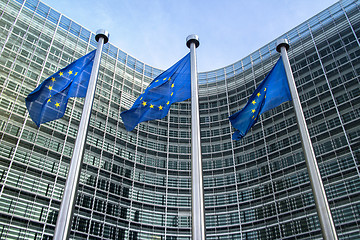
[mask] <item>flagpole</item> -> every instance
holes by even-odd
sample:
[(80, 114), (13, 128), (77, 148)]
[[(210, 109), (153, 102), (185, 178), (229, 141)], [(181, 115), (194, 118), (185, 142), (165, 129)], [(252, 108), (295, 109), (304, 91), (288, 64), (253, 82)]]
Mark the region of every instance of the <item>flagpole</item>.
[(68, 239), (71, 229), (72, 217), (77, 195), (77, 192), (83, 157), (88, 126), (90, 121), (90, 117), (94, 98), (98, 73), (103, 45), (108, 42), (109, 34), (107, 31), (101, 29), (97, 31), (95, 38), (98, 43), (93, 65), (90, 77), (87, 91), (77, 136), (66, 182), (63, 196), (58, 216), (53, 239), (58, 240)]
[(200, 131), (199, 103), (198, 90), (197, 68), (196, 63), (196, 49), (199, 45), (199, 40), (198, 36), (193, 34), (188, 36), (186, 40), (186, 44), (190, 49), (191, 77), (191, 151), (192, 155), (191, 159), (192, 199), (192, 240), (205, 240), (205, 213), (204, 202), (203, 183), (202, 160), (201, 152)]
[(281, 39), (277, 41), (277, 45), (276, 50), (281, 53), (282, 58), (284, 65), (287, 77), (295, 111), (296, 116), (301, 139), (307, 167), (316, 207), (319, 219), (323, 237), (326, 240), (336, 240), (337, 238), (336, 232), (330, 209), (328, 203), (326, 195), (318, 166), (316, 160), (315, 154), (312, 146), (310, 137), (303, 112), (293, 76), (288, 57), (287, 52), (289, 45), (287, 39)]

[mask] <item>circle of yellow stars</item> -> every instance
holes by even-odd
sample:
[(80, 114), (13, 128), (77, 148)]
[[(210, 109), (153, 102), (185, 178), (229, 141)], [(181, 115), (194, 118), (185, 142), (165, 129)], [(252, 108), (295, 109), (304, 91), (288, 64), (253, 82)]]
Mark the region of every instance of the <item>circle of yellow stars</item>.
[[(47, 103), (53, 102), (51, 100), (52, 95), (51, 94), (52, 89), (53, 91), (53, 86), (56, 80), (56, 78), (55, 77), (51, 77), (50, 80), (51, 80), (53, 84), (48, 86), (47, 87), (48, 91), (49, 89), (49, 97), (47, 101)], [(70, 70), (66, 73), (68, 73), (69, 77), (73, 74), (75, 75), (73, 76), (77, 76), (78, 72), (75, 72), (75, 73), (71, 70)], [(55, 105), (56, 108), (60, 107), (61, 104), (58, 102), (56, 102)], [(61, 77), (65, 74), (61, 71), (58, 73), (59, 77)]]
[[(259, 92), (255, 95), (259, 98), (261, 95), (261, 93)], [(251, 109), (251, 112), (254, 114), (256, 112), (256, 109)], [(254, 101), (250, 102), (254, 105), (257, 103), (256, 100), (252, 100)], [(267, 89), (265, 87), (264, 90), (263, 89), (265, 95), (264, 98), (266, 98), (266, 94), (265, 93)], [(257, 118), (256, 116), (255, 118), (255, 114), (254, 116), (253, 114), (252, 119), (256, 120)]]
[[(160, 111), (164, 109), (165, 106), (159, 105), (160, 106), (156, 106), (153, 104), (149, 104), (148, 102), (144, 101), (142, 101), (141, 104), (143, 107), (149, 106), (150, 109), (156, 109), (156, 108)], [(161, 81), (170, 81), (171, 79), (171, 77), (167, 78), (165, 78)], [(171, 87), (172, 90), (175, 86), (175, 85), (173, 82), (170, 87)], [(156, 83), (160, 81), (158, 78), (157, 80), (153, 81)], [(168, 101), (167, 100), (166, 105), (169, 105), (170, 103), (170, 101)], [(172, 91), (170, 95), (171, 96), (173, 96), (174, 92)], [(144, 97), (140, 97), (140, 102), (143, 98)], [(147, 87), (150, 88), (152, 84), (151, 84)], [(142, 94), (143, 94), (146, 92), (144, 91)]]

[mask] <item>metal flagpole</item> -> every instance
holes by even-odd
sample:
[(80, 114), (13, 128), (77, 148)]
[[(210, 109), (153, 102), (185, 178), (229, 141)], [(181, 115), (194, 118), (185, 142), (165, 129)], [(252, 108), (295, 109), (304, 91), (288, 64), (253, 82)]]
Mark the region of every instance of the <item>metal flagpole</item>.
[(336, 240), (337, 238), (336, 232), (331, 213), (322, 181), (319, 169), (316, 160), (314, 151), (312, 146), (310, 137), (303, 112), (290, 65), (289, 60), (287, 53), (289, 46), (287, 39), (281, 39), (277, 41), (277, 51), (282, 53), (281, 54), (284, 65), (287, 77), (292, 98), (300, 134), (301, 139), (307, 167), (316, 207), (319, 219), (323, 237), (326, 240)]
[(191, 75), (191, 144), (191, 149), (192, 153), (191, 166), (192, 190), (192, 240), (205, 240), (205, 214), (204, 201), (203, 184), (202, 161), (201, 151), (200, 132), (199, 104), (198, 91), (197, 67), (196, 64), (196, 49), (199, 45), (199, 39), (197, 35), (189, 35), (186, 40), (186, 44), (190, 49)]
[(71, 229), (72, 217), (76, 199), (80, 173), (82, 164), (82, 160), (85, 147), (85, 142), (87, 135), (87, 131), (90, 120), (91, 111), (93, 103), (98, 73), (103, 45), (108, 42), (109, 34), (106, 30), (98, 30), (95, 37), (98, 43), (90, 78), (83, 109), (74, 149), (66, 182), (63, 196), (58, 216), (53, 240), (59, 240), (68, 239)]

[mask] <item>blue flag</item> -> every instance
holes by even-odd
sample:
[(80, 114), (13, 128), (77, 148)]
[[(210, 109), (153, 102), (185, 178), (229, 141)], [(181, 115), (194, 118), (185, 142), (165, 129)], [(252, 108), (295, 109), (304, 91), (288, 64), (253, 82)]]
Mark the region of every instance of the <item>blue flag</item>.
[(249, 100), (243, 109), (237, 112), (229, 117), (231, 123), (233, 127), (237, 129), (234, 133), (232, 137), (233, 140), (239, 140), (246, 135), (246, 134), (250, 129), (257, 121), (259, 117), (259, 115), (278, 106), (282, 103), (291, 100), (291, 96), (285, 71), (283, 63), (281, 56), (276, 64), (257, 88), (251, 96)]
[(138, 98), (130, 109), (125, 111), (120, 114), (124, 123), (126, 130), (131, 131), (141, 122), (157, 119), (162, 119), (168, 114), (171, 104), (176, 102), (180, 102), (189, 99), (191, 96), (191, 88), (190, 59), (190, 53), (189, 53), (174, 65), (154, 79), (150, 84)]
[(38, 127), (43, 123), (62, 118), (65, 112), (67, 104), (69, 98), (74, 97), (85, 97), (94, 60), (95, 50), (75, 61), (46, 79), (32, 92), (26, 97), (25, 102), (31, 118)]

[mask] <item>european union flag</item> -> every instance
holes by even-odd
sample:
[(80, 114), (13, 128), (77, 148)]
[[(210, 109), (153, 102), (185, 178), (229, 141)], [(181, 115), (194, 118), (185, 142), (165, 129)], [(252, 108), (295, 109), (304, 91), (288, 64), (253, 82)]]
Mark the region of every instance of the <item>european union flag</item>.
[(69, 97), (85, 97), (89, 81), (94, 60), (95, 53), (96, 49), (88, 54), (80, 58), (54, 74), (45, 80), (32, 92), (26, 97), (25, 102), (31, 118), (38, 127), (43, 123), (58, 119), (64, 115)]
[(179, 102), (189, 99), (191, 96), (191, 85), (190, 62), (190, 53), (189, 53), (174, 65), (154, 79), (150, 84), (134, 103), (130, 109), (125, 111), (120, 114), (124, 123), (126, 130), (131, 131), (135, 128), (138, 123), (151, 120), (164, 118), (168, 113), (172, 103)]
[(282, 103), (291, 100), (291, 96), (285, 71), (283, 63), (281, 56), (276, 64), (251, 96), (249, 100), (243, 109), (229, 117), (231, 123), (233, 127), (237, 129), (234, 133), (232, 137), (233, 140), (239, 140), (246, 135), (246, 134), (250, 129), (257, 121), (259, 117), (259, 115), (278, 106)]

